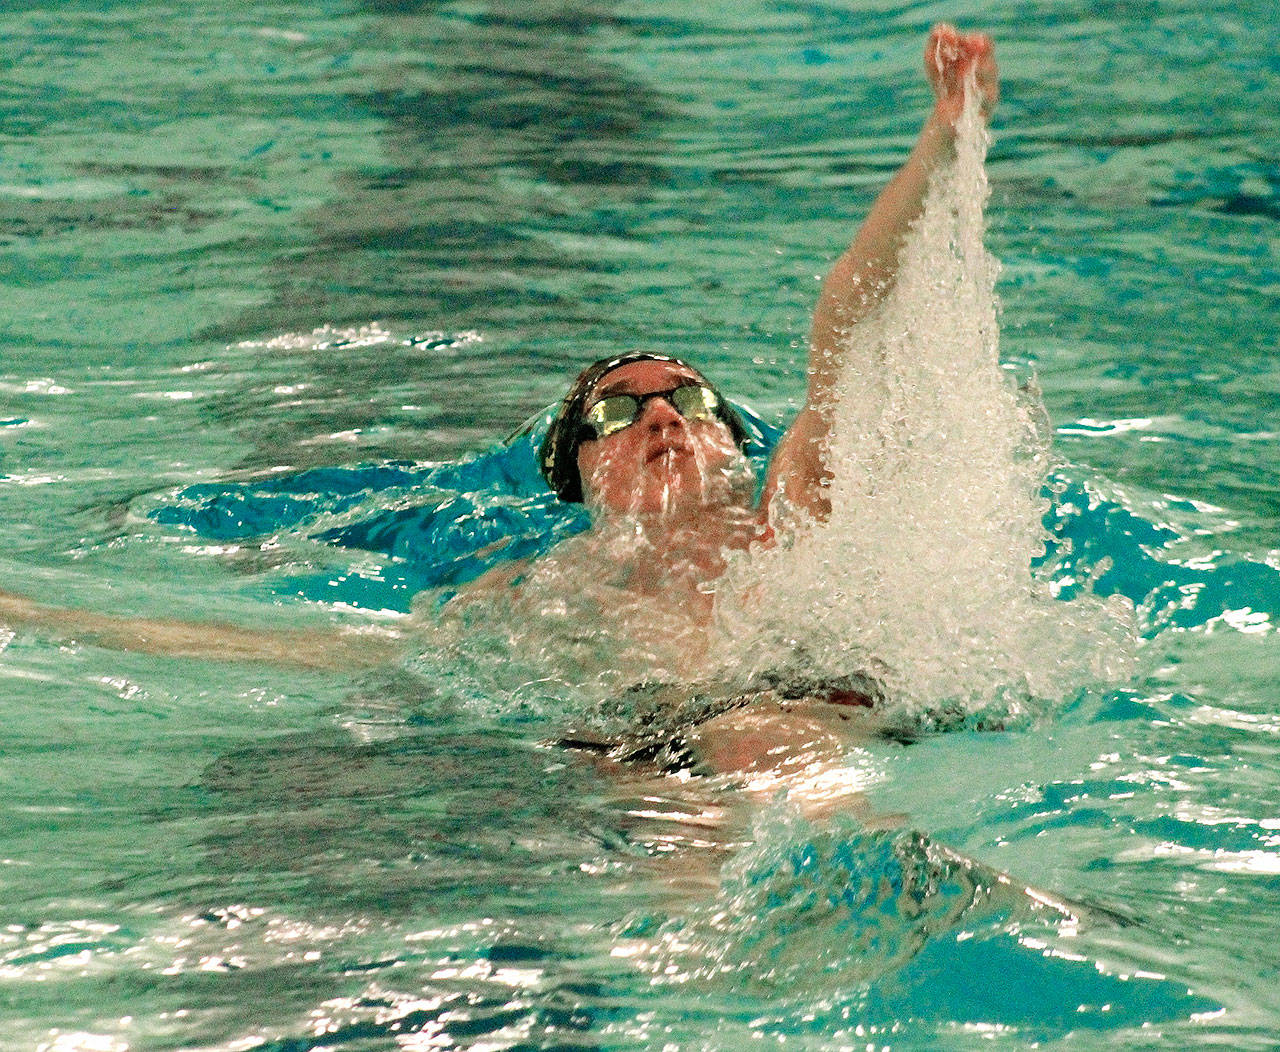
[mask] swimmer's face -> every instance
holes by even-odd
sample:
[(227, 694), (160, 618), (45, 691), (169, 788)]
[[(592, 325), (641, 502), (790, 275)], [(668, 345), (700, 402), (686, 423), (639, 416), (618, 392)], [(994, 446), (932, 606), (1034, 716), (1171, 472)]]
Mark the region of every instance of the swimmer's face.
[[(718, 418), (704, 419), (683, 416), (666, 397), (646, 399), (633, 423), (602, 437), (584, 439), (578, 449), (578, 466), (587, 505), (602, 511), (638, 515), (671, 514), (691, 511), (731, 499), (735, 476), (741, 477), (744, 462), (728, 426)], [(601, 377), (587, 400), (586, 411), (612, 395), (625, 394), (640, 397), (659, 391), (669, 391), (685, 383), (703, 383), (703, 378), (687, 366), (657, 361), (639, 361), (620, 366)]]

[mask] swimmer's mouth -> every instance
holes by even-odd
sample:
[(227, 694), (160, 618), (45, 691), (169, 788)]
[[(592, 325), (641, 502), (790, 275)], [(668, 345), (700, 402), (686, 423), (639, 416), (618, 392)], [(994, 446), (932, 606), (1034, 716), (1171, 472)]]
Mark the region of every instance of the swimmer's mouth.
[(676, 445), (674, 446), (660, 446), (651, 451), (646, 456), (645, 463), (652, 463), (670, 455), (689, 455), (693, 451), (684, 445)]

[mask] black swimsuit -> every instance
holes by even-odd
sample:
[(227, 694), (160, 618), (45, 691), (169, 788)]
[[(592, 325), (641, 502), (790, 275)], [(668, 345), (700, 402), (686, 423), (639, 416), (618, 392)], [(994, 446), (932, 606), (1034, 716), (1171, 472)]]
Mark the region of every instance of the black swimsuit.
[(783, 706), (802, 701), (873, 709), (883, 698), (882, 686), (866, 674), (828, 678), (793, 675), (789, 670), (764, 672), (739, 691), (691, 690), (690, 686), (670, 683), (640, 683), (627, 689), (600, 715), (622, 717), (635, 729), (615, 737), (575, 731), (552, 742), (558, 747), (601, 755), (618, 762), (649, 765), (662, 774), (708, 774), (695, 746), (689, 742), (689, 733), (719, 715), (766, 700)]

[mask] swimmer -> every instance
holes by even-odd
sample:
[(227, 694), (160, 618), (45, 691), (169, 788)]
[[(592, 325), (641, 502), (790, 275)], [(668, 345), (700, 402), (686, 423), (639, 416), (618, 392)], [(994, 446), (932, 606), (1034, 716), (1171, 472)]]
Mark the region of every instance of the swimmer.
[[(633, 591), (662, 595), (706, 612), (715, 590), (706, 586), (723, 571), (727, 552), (772, 540), (771, 514), (779, 503), (821, 522), (830, 512), (825, 452), (831, 430), (835, 386), (848, 354), (850, 330), (880, 304), (895, 282), (899, 252), (914, 220), (920, 216), (931, 173), (953, 156), (956, 124), (963, 110), (965, 77), (972, 69), (986, 116), (998, 101), (998, 78), (991, 38), (940, 24), (931, 29), (925, 48), (925, 70), (936, 100), (909, 157), (876, 200), (852, 243), (824, 280), (810, 329), (807, 400), (771, 456), (759, 506), (752, 506), (756, 487), (741, 452), (746, 430), (723, 395), (690, 364), (670, 354), (637, 351), (598, 361), (583, 370), (556, 412), (540, 452), (542, 473), (561, 500), (586, 503), (597, 531), (620, 521), (639, 531), (646, 545), (630, 570), (628, 584)], [(509, 585), (524, 573), (525, 566), (509, 564), (492, 570), (469, 588), (472, 595)]]
[[(726, 553), (769, 542), (781, 507), (821, 520), (830, 512), (825, 448), (830, 431), (834, 387), (848, 351), (848, 332), (881, 303), (894, 282), (902, 243), (921, 211), (931, 172), (952, 157), (967, 75), (972, 71), (987, 115), (998, 99), (998, 78), (991, 39), (940, 23), (928, 33), (924, 69), (936, 99), (908, 159), (878, 196), (856, 236), (825, 278), (811, 324), (807, 400), (771, 457), (758, 506), (754, 501), (756, 487), (741, 451), (745, 432), (730, 404), (696, 368), (670, 354), (636, 351), (595, 363), (583, 371), (560, 406), (541, 449), (542, 473), (561, 500), (585, 503), (593, 515), (594, 534), (606, 536), (619, 527), (644, 550), (628, 561), (621, 589), (688, 613), (695, 626), (709, 617), (716, 579), (726, 567)], [(128, 618), (46, 606), (20, 596), (0, 592), (0, 623), (31, 627), (116, 648), (203, 659), (270, 662), (318, 669), (381, 665), (399, 655), (403, 645), (394, 632), (378, 630), (268, 632), (231, 626)], [(509, 564), (485, 574), (454, 601), (461, 605), (513, 584), (528, 568)]]

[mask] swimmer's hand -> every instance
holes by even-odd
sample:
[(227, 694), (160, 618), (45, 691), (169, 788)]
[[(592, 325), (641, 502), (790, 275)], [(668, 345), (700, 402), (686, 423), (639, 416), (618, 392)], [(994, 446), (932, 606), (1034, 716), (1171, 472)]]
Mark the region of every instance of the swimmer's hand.
[(963, 111), (966, 75), (973, 70), (980, 97), (982, 114), (988, 120), (999, 99), (998, 73), (992, 39), (983, 33), (962, 34), (955, 27), (945, 23), (938, 23), (931, 28), (925, 47), (925, 72), (936, 97), (935, 114), (947, 125), (953, 127)]

